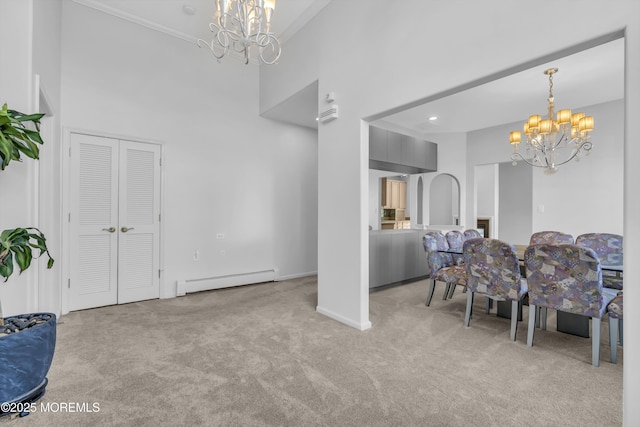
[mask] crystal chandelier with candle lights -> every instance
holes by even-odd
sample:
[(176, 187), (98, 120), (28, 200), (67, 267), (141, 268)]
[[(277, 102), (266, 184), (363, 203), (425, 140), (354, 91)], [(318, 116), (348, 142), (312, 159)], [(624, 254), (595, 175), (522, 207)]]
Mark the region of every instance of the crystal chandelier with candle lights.
[(209, 29), (214, 34), (210, 42), (201, 39), (197, 39), (198, 47), (207, 46), (219, 61), (232, 50), (243, 55), (245, 64), (249, 63), (250, 59), (256, 59), (266, 64), (274, 64), (279, 58), (281, 51), (280, 42), (271, 30), (271, 20), (275, 7), (275, 0), (215, 0), (216, 10), (213, 20), (209, 25)]
[(553, 76), (559, 69), (551, 68), (543, 71), (549, 78), (548, 118), (544, 119), (539, 115), (532, 115), (524, 124), (523, 132), (526, 136), (524, 155), (518, 151), (518, 146), (522, 140), (522, 134), (518, 131), (510, 132), (510, 141), (514, 150), (510, 158), (515, 166), (520, 159), (532, 166), (545, 168), (545, 173), (555, 173), (559, 166), (590, 152), (592, 145), (589, 134), (594, 128), (594, 118), (583, 113), (571, 113), (571, 110), (559, 110), (556, 117), (554, 110), (553, 83)]

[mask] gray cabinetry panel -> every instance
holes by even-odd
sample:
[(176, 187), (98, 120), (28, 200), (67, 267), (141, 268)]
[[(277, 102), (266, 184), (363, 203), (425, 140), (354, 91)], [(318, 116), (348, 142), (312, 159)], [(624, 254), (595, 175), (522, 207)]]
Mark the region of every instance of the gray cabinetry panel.
[(420, 167), (425, 167), (428, 161), (427, 156), (427, 146), (426, 141), (416, 139), (414, 147), (414, 156), (411, 163), (411, 166)]
[(387, 161), (393, 163), (402, 164), (402, 135), (394, 132), (389, 131), (387, 138)]
[(409, 282), (425, 278), (427, 274), (427, 267), (422, 244), (422, 232), (417, 230), (384, 230), (382, 231), (371, 231), (369, 237), (369, 279), (371, 288), (393, 284)]
[(387, 145), (388, 147), (387, 139), (388, 131), (374, 127), (370, 127), (369, 139), (370, 143), (370, 159), (387, 162)]
[(369, 159), (369, 168), (374, 169), (403, 173), (421, 173), (437, 171), (437, 144), (394, 132), (370, 126), (369, 139), (369, 148), (370, 152)]
[(414, 166), (418, 166), (414, 164), (415, 158), (415, 151), (416, 139), (412, 137), (405, 135), (401, 135), (401, 164)]

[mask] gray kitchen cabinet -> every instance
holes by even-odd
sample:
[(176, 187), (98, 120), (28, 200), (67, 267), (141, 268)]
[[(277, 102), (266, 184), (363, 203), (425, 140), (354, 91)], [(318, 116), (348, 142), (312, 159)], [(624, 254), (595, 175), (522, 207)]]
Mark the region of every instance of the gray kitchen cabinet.
[(416, 138), (405, 135), (401, 135), (400, 145), (401, 157), (401, 164), (413, 166), (419, 166), (415, 164), (415, 154)]
[(370, 126), (369, 139), (369, 168), (374, 169), (411, 174), (437, 171), (437, 144), (398, 133)]
[(387, 140), (387, 161), (391, 163), (398, 164), (402, 164), (402, 152), (401, 148), (402, 144), (402, 139), (403, 135), (393, 132), (388, 131)]
[(374, 127), (370, 127), (370, 135), (369, 139), (370, 145), (370, 158), (375, 159), (381, 161), (387, 161), (387, 152), (388, 144), (387, 139), (388, 131), (378, 128)]

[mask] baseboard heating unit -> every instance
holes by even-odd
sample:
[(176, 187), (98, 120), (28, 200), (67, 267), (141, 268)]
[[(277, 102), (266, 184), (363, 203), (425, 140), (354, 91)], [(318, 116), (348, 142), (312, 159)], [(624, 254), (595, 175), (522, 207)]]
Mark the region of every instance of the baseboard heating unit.
[(218, 289), (237, 286), (253, 284), (265, 282), (277, 281), (279, 277), (279, 270), (276, 266), (275, 268), (266, 270), (244, 273), (226, 275), (214, 277), (198, 279), (177, 280), (177, 296), (183, 296), (190, 293)]

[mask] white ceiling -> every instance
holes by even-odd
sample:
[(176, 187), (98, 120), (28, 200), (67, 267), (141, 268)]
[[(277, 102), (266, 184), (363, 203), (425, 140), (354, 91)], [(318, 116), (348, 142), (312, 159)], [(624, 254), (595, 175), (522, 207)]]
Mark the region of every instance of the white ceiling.
[[(215, 12), (215, 0), (72, 0), (79, 3), (178, 37), (195, 42), (198, 38), (211, 39), (211, 33), (208, 26)], [(272, 29), (280, 38), (283, 43), (303, 26), (317, 13), (332, 0), (276, 0), (276, 7), (272, 19)]]
[[(523, 121), (531, 114), (546, 115), (548, 88), (548, 80), (542, 71), (555, 66), (560, 70), (554, 77), (555, 110), (587, 106), (624, 98), (624, 40), (618, 39), (502, 78), (426, 102), (415, 101), (405, 109), (396, 105), (392, 113), (371, 123), (382, 127), (405, 132), (419, 136), (431, 133), (465, 132), (517, 121)], [(76, 2), (195, 43), (198, 38), (211, 39), (208, 25), (214, 12), (214, 0), (72, 0)], [(283, 43), (332, 0), (277, 0), (272, 23), (272, 27)], [(316, 117), (318, 101), (316, 84), (304, 89), (263, 115), (270, 118), (317, 129)], [(429, 116), (438, 116), (436, 121), (428, 121)]]
[[(524, 122), (531, 114), (547, 115), (547, 101), (549, 88), (548, 77), (542, 72), (551, 67), (560, 69), (553, 77), (553, 92), (556, 110), (588, 106), (624, 98), (624, 38), (612, 41), (481, 85), (385, 117), (373, 123), (387, 128), (408, 129), (418, 134), (433, 133), (466, 132), (498, 125), (520, 121)], [(438, 120), (430, 121), (430, 116), (436, 116)]]

